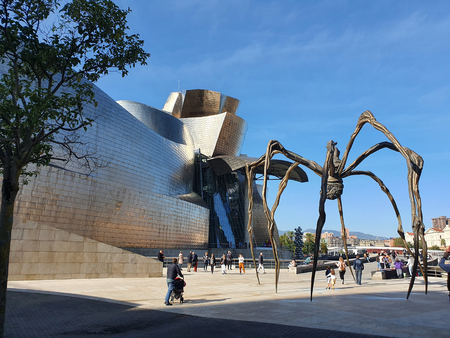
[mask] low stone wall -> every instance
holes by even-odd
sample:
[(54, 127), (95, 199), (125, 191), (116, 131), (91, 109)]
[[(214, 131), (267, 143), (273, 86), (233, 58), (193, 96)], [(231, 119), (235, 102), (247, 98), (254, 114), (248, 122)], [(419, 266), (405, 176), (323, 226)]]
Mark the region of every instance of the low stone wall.
[(25, 280), (96, 278), (115, 278), (162, 277), (162, 263), (156, 259), (138, 255), (122, 249), (93, 240), (62, 230), (28, 221), (14, 226), (12, 234), (8, 280)]

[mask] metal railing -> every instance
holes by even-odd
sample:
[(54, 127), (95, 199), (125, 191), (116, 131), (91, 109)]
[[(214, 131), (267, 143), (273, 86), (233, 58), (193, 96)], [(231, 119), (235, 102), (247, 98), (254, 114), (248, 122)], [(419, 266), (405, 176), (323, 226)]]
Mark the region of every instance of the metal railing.
[[(264, 260), (264, 269), (275, 269), (275, 260), (266, 258)], [(250, 258), (244, 260), (244, 268), (254, 268), (254, 261)], [(287, 269), (292, 260), (279, 260), (281, 269)], [(165, 268), (172, 263), (173, 258), (178, 258), (176, 257), (165, 257), (163, 264), (164, 269)], [(318, 263), (321, 264), (325, 264), (329, 262), (330, 266), (334, 266), (336, 261), (319, 260)], [(198, 262), (198, 269), (201, 268), (203, 269), (204, 265), (203, 260), (200, 258)], [(232, 266), (238, 268), (238, 259), (233, 257), (233, 262)], [(298, 266), (305, 265), (303, 260), (296, 260)], [(220, 257), (218, 260), (216, 257), (216, 267), (220, 267)], [(187, 267), (187, 261), (186, 258), (182, 266), (185, 268)], [(256, 258), (256, 266), (258, 266), (258, 258)]]
[(443, 278), (443, 277), (447, 278), (448, 273), (438, 266), (428, 266), (427, 271), (428, 277), (439, 277)]

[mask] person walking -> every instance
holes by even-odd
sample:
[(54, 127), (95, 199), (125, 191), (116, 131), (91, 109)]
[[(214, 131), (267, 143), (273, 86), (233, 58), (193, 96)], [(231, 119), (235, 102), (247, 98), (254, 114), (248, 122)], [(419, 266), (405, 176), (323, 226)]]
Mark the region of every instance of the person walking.
[(204, 269), (204, 271), (207, 271), (207, 268), (209, 264), (210, 260), (210, 259), (207, 252), (206, 251), (203, 257)]
[(184, 259), (182, 251), (180, 251), (178, 258), (178, 264), (180, 268), (180, 270), (182, 270), (182, 266)]
[(246, 274), (244, 264), (244, 258), (242, 254), (239, 254), (238, 261), (239, 259), (239, 271), (241, 275), (242, 272), (243, 270), (244, 274)]
[(264, 275), (266, 273), (263, 265), (264, 264), (263, 253), (260, 253), (259, 259), (258, 261), (259, 265), (257, 270), (258, 274), (261, 269), (262, 269)]
[(413, 256), (412, 256), (407, 256), (407, 265), (409, 272), (411, 278), (413, 274), (414, 258)]
[(194, 268), (194, 272), (197, 272), (198, 262), (198, 255), (194, 252), (192, 252), (192, 264)]
[[(334, 291), (335, 287), (336, 278), (335, 274), (335, 270), (331, 268), (330, 271), (331, 272), (327, 275), (327, 279), (329, 278), (330, 281), (329, 284), (332, 288)], [(327, 288), (330, 289), (330, 287)]]
[(339, 256), (339, 261), (336, 263), (335, 264), (337, 265), (339, 272), (340, 278), (342, 282), (343, 285), (344, 283), (344, 279), (346, 271), (346, 268), (347, 266), (342, 256), (340, 258)]
[(187, 271), (190, 272), (192, 265), (192, 260), (193, 258), (192, 251), (190, 251), (188, 256), (187, 258), (187, 262), (188, 268), (187, 266)]
[(398, 278), (402, 278), (403, 276), (402, 270), (403, 266), (403, 263), (397, 258), (396, 257), (394, 264), (396, 270), (397, 276)]
[(325, 275), (327, 279), (327, 285), (326, 289), (330, 289), (331, 287), (331, 267), (329, 266), (328, 265), (325, 273)]
[(212, 253), (211, 255), (210, 262), (211, 272), (213, 275), (215, 264), (216, 266), (216, 259), (214, 253)]
[(226, 258), (227, 258), (227, 262), (228, 270), (231, 270), (232, 269), (232, 265), (233, 257), (231, 251), (228, 251)]
[(220, 262), (222, 271), (222, 275), (225, 274), (226, 274), (226, 258), (225, 254), (223, 254)]
[(355, 260), (353, 263), (353, 268), (355, 271), (356, 282), (358, 285), (362, 285), (361, 283), (362, 273), (363, 269), (364, 271), (364, 265), (362, 261), (360, 260), (359, 255), (357, 255)]
[(173, 258), (172, 262), (173, 263), (168, 266), (167, 271), (167, 279), (168, 291), (165, 298), (165, 305), (169, 306), (173, 304), (169, 302), (171, 294), (174, 288), (175, 284), (174, 282), (176, 277), (179, 276), (183, 278), (183, 276), (178, 265), (177, 264), (177, 258)]

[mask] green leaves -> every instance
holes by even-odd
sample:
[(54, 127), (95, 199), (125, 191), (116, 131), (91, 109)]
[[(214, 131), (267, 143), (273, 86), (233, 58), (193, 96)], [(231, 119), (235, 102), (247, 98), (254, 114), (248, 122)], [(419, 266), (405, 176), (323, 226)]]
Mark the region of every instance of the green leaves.
[[(72, 0), (61, 7), (58, 0), (0, 0), (0, 60), (7, 65), (7, 72), (0, 77), (0, 160), (2, 168), (14, 162), (22, 175), (30, 174), (24, 169), (28, 163), (47, 165), (53, 156), (53, 146), (56, 142), (67, 153), (68, 157), (77, 156), (75, 150), (80, 144), (73, 135), (82, 130), (86, 131), (93, 121), (84, 117), (83, 110), (88, 104), (97, 107), (91, 82), (94, 82), (111, 70), (119, 70), (124, 77), (128, 72), (128, 67), (133, 67), (137, 64), (145, 65), (149, 54), (144, 51), (143, 44), (138, 35), (128, 35), (127, 16), (131, 9), (121, 10), (111, 0)], [(56, 21), (54, 17), (49, 19), (51, 13), (59, 16)]]

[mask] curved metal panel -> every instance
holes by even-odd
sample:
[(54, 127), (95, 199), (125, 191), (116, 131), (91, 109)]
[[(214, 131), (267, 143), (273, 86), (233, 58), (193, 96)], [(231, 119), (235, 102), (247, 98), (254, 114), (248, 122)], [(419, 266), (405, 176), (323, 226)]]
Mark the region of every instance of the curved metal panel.
[(184, 118), (180, 119), (189, 129), (194, 142), (194, 147), (201, 150), (201, 153), (209, 157), (223, 155), (229, 155), (236, 156), (239, 154), (245, 135), (247, 127), (246, 121), (235, 115), (226, 113), (217, 115), (192, 118)]
[(192, 140), (189, 133), (180, 120), (173, 116), (153, 107), (132, 101), (122, 100), (116, 102), (120, 105), (140, 121), (152, 130), (165, 138), (177, 143), (186, 144), (192, 144)]
[[(223, 175), (244, 168), (246, 164), (252, 163), (259, 159), (251, 157), (240, 155), (242, 156), (218, 156), (207, 160), (217, 175)], [(284, 160), (272, 159), (267, 173), (282, 179), (292, 163)], [(301, 167), (296, 167), (291, 173), (289, 179), (299, 182), (308, 182), (308, 177), (305, 171)], [(264, 174), (264, 166), (259, 166), (254, 169), (254, 174)]]
[(222, 126), (226, 116), (226, 114), (221, 114), (219, 115), (207, 116), (203, 117), (191, 118), (181, 118), (180, 120), (187, 126), (193, 139), (194, 144), (194, 148), (201, 150), (201, 153), (209, 157), (213, 156), (214, 150), (218, 140)]
[(215, 115), (227, 112), (234, 115), (236, 112), (239, 105), (239, 100), (214, 91), (199, 89), (194, 90), (187, 90), (185, 96), (180, 118), (201, 117)]
[(212, 156), (228, 155), (232, 155), (236, 156), (239, 155), (245, 136), (247, 128), (247, 123), (241, 118), (237, 116), (232, 114), (226, 113), (226, 116)]
[(219, 113), (223, 113), (227, 112), (231, 114), (236, 114), (236, 112), (239, 106), (240, 101), (232, 97), (221, 94), (221, 105)]
[(219, 114), (220, 105), (221, 101), (221, 94), (217, 92), (206, 90), (196, 89), (198, 90), (190, 90), (186, 91), (185, 98), (181, 114), (181, 118), (198, 117), (213, 115)]
[(178, 92), (171, 92), (163, 108), (163, 111), (167, 111), (167, 112), (171, 113), (171, 115), (177, 118), (181, 118), (181, 111), (183, 104), (183, 97), (182, 93)]

